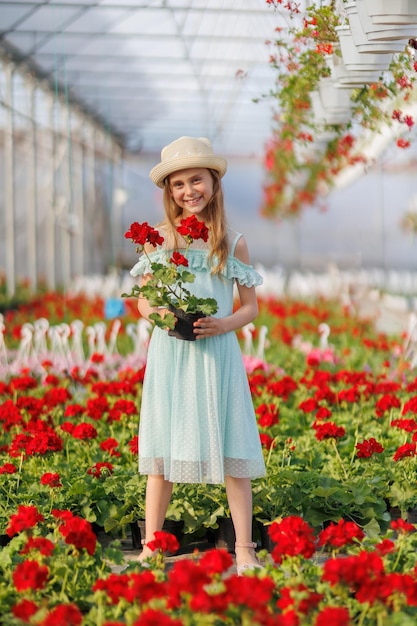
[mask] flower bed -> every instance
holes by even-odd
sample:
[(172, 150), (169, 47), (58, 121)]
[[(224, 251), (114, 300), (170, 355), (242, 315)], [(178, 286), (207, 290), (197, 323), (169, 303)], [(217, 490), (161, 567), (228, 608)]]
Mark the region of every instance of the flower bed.
[[(262, 300), (254, 338), (255, 349), (266, 326), (265, 361), (248, 353), (245, 358), (268, 470), (266, 478), (254, 481), (254, 509), (259, 543), (262, 529), (270, 527), (270, 539), (278, 543), (285, 519), (293, 520), (286, 530), (311, 538), (307, 552), (272, 554), (279, 567), (270, 565), (259, 577), (259, 594), (266, 593), (262, 609), (254, 604), (253, 582), (230, 577), (230, 584), (219, 580), (230, 564), (227, 557), (209, 553), (202, 568), (192, 558), (173, 568), (184, 587), (174, 589), (173, 575), (162, 570), (159, 561), (146, 573), (134, 568), (119, 576), (110, 574), (109, 563), (122, 559), (117, 548), (103, 558), (100, 547), (66, 542), (65, 523), (76, 518), (77, 537), (90, 537), (90, 524), (97, 524), (118, 539), (127, 535), (130, 523), (143, 516), (145, 480), (137, 474), (137, 429), (144, 368), (102, 369), (104, 354), (81, 373), (77, 368), (59, 376), (43, 364), (42, 375), (25, 370), (0, 381), (0, 534), (8, 534), (11, 543), (0, 550), (0, 608), (11, 624), (189, 624), (323, 624), (325, 619), (333, 624), (411, 624), (415, 617), (415, 527), (395, 518), (407, 518), (416, 507), (417, 375), (410, 367), (406, 338), (376, 334), (371, 323), (359, 319), (336, 303), (327, 301), (303, 302), (267, 299)], [(176, 485), (168, 513), (169, 519), (184, 521), (185, 541), (216, 527), (219, 517), (229, 516), (223, 486)], [(320, 541), (327, 529), (349, 522), (359, 529), (348, 548), (352, 570), (328, 573), (327, 566), (316, 559)], [(138, 592), (128, 600), (121, 590), (142, 585), (151, 585), (145, 600)], [(52, 545), (26, 547), (31, 537), (45, 537)], [(364, 581), (375, 581), (374, 597), (362, 592)], [(109, 580), (120, 590), (115, 597), (105, 581), (93, 590), (97, 580)], [(352, 571), (361, 566), (366, 579), (354, 580)], [(73, 611), (74, 617), (57, 618), (53, 611)], [(28, 527), (25, 510), (37, 513)], [(35, 603), (21, 605), (19, 619), (10, 616), (22, 602)], [(65, 569), (78, 571), (68, 584)], [(217, 620), (206, 615), (208, 604)], [(195, 578), (195, 589), (190, 591), (190, 576)], [(88, 301), (80, 303), (88, 317)], [(133, 318), (128, 315), (123, 321), (124, 328)], [(23, 526), (12, 524), (22, 516)], [(23, 579), (34, 582), (21, 587)], [(71, 604), (76, 609), (58, 609)], [(321, 549), (329, 552), (328, 541)]]

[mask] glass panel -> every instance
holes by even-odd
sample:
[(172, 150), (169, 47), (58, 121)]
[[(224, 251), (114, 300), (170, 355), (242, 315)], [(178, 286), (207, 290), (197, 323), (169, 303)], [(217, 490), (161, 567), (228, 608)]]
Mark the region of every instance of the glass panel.
[(53, 32), (59, 30), (64, 27), (66, 22), (80, 13), (80, 9), (49, 5), (40, 7), (31, 15), (20, 23), (16, 28), (16, 30), (26, 30), (49, 31)]
[(0, 21), (1, 27), (1, 31), (6, 31), (11, 28), (21, 19), (27, 14), (31, 12), (31, 7), (23, 6), (17, 6), (9, 3), (0, 4), (0, 11), (1, 17)]

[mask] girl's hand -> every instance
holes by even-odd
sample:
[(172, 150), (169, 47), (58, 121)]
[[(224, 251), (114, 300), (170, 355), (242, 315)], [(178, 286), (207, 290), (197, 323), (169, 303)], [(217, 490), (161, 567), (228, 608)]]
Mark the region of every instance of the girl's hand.
[(226, 332), (224, 326), (222, 319), (217, 318), (213, 317), (204, 317), (194, 322), (194, 334), (196, 334), (196, 339), (202, 339), (207, 337), (214, 336), (222, 334)]

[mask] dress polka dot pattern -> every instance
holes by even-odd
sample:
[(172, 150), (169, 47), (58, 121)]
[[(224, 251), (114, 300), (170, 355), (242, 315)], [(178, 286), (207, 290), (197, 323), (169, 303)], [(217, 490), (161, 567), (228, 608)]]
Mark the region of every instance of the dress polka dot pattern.
[[(141, 407), (139, 434), (139, 471), (144, 474), (161, 474), (170, 482), (191, 483), (223, 483), (225, 476), (256, 478), (265, 475), (264, 460), (246, 373), (235, 331), (191, 342), (168, 336), (167, 332), (156, 327), (153, 331), (148, 352)], [(189, 269), (196, 275), (195, 282), (186, 287), (200, 297), (215, 297), (220, 308), (215, 317), (231, 315), (233, 307), (233, 288), (235, 280), (247, 286), (262, 284), (262, 278), (252, 267), (243, 263), (232, 255), (240, 235), (234, 232), (227, 265), (221, 275), (211, 275), (208, 263), (208, 250), (191, 247), (188, 252)], [(135, 277), (149, 272), (149, 262), (143, 255), (130, 273)], [(150, 256), (151, 260), (162, 261), (171, 253), (160, 246)]]

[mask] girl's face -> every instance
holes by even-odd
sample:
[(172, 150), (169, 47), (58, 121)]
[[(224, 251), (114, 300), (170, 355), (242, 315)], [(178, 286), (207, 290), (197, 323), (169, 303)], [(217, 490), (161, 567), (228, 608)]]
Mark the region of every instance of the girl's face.
[(183, 217), (187, 217), (191, 215), (202, 216), (209, 202), (213, 195), (213, 179), (209, 170), (205, 168), (191, 168), (178, 171), (170, 175), (169, 180), (169, 186), (170, 194), (175, 203), (181, 208)]

